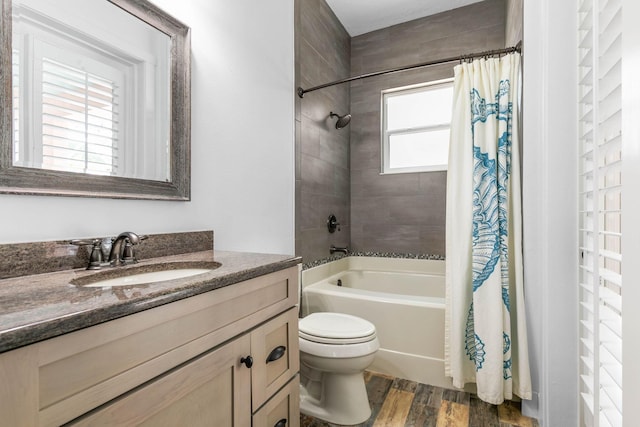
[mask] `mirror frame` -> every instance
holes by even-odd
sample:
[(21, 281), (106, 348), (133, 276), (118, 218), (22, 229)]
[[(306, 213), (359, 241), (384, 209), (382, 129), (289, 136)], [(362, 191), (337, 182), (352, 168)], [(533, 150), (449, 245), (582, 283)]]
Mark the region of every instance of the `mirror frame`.
[(13, 166), (12, 149), (13, 140), (12, 125), (12, 12), (12, 0), (2, 0), (0, 25), (0, 193), (10, 194), (97, 197), (125, 199), (169, 200), (190, 201), (190, 143), (191, 137), (190, 28), (146, 0), (106, 0), (169, 36), (171, 40), (171, 77), (170, 162), (170, 181), (166, 182), (121, 177), (94, 175)]

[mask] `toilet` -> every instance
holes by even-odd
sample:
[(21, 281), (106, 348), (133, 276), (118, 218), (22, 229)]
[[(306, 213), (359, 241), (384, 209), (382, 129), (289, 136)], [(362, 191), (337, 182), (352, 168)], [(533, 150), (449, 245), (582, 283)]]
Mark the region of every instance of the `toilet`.
[(347, 314), (328, 312), (320, 312), (311, 314), (299, 320), (300, 374), (301, 381), (300, 390), (300, 411), (304, 414), (335, 424), (350, 425), (361, 423), (367, 420), (371, 413), (364, 381), (363, 372), (373, 361), (379, 346), (375, 326), (370, 322), (361, 318)]

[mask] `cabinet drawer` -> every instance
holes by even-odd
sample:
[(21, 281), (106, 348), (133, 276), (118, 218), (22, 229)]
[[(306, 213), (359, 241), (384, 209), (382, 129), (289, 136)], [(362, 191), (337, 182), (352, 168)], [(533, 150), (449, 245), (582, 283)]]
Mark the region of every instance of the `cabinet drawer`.
[(253, 416), (252, 427), (299, 427), (300, 423), (299, 406), (299, 377), (297, 374), (290, 382), (275, 395), (261, 408)]
[(252, 369), (252, 405), (254, 412), (272, 395), (286, 384), (299, 370), (298, 320), (296, 308), (293, 308), (255, 329), (251, 334), (251, 351), (254, 362)]

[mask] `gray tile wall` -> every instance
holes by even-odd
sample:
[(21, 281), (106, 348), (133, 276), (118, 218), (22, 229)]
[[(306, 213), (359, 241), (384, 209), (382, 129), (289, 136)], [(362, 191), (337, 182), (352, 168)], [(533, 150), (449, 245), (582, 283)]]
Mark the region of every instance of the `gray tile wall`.
[[(341, 85), (306, 94), (302, 100), (296, 97), (296, 254), (303, 257), (304, 263), (328, 257), (330, 244), (338, 246), (350, 245), (350, 181), (349, 158), (349, 128), (335, 130), (335, 120), (328, 118), (331, 111), (341, 114), (348, 112), (350, 101), (349, 86)], [(295, 0), (296, 84), (306, 88), (350, 76), (350, 37), (324, 0)], [(327, 219), (333, 212), (341, 224), (341, 231), (330, 234), (327, 229)]]
[[(367, 251), (445, 254), (445, 220), (446, 172), (380, 175), (380, 92), (386, 89), (452, 77), (454, 63), (413, 71), (394, 74), (358, 81), (351, 84), (351, 111), (353, 118), (350, 126), (351, 188), (351, 243), (354, 250)], [(351, 73), (355, 75), (484, 50), (500, 48), (505, 45), (505, 0), (487, 0), (461, 8), (354, 37), (351, 42)]]
[(523, 39), (523, 0), (506, 0), (506, 14), (505, 37), (506, 46), (513, 46)]

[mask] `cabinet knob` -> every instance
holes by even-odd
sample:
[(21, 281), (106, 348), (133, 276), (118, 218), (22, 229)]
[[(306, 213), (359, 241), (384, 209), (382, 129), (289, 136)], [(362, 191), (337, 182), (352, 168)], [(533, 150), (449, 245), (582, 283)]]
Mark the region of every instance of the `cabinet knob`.
[(278, 346), (271, 351), (266, 360), (266, 363), (269, 363), (275, 361), (279, 359), (284, 355), (286, 351), (286, 347), (284, 346)]
[(248, 356), (241, 358), (240, 361), (242, 363), (248, 368), (251, 368), (253, 364), (253, 359), (251, 355), (248, 355)]
[(284, 419), (284, 418), (280, 420), (273, 426), (276, 427), (285, 427), (287, 422), (287, 419)]

